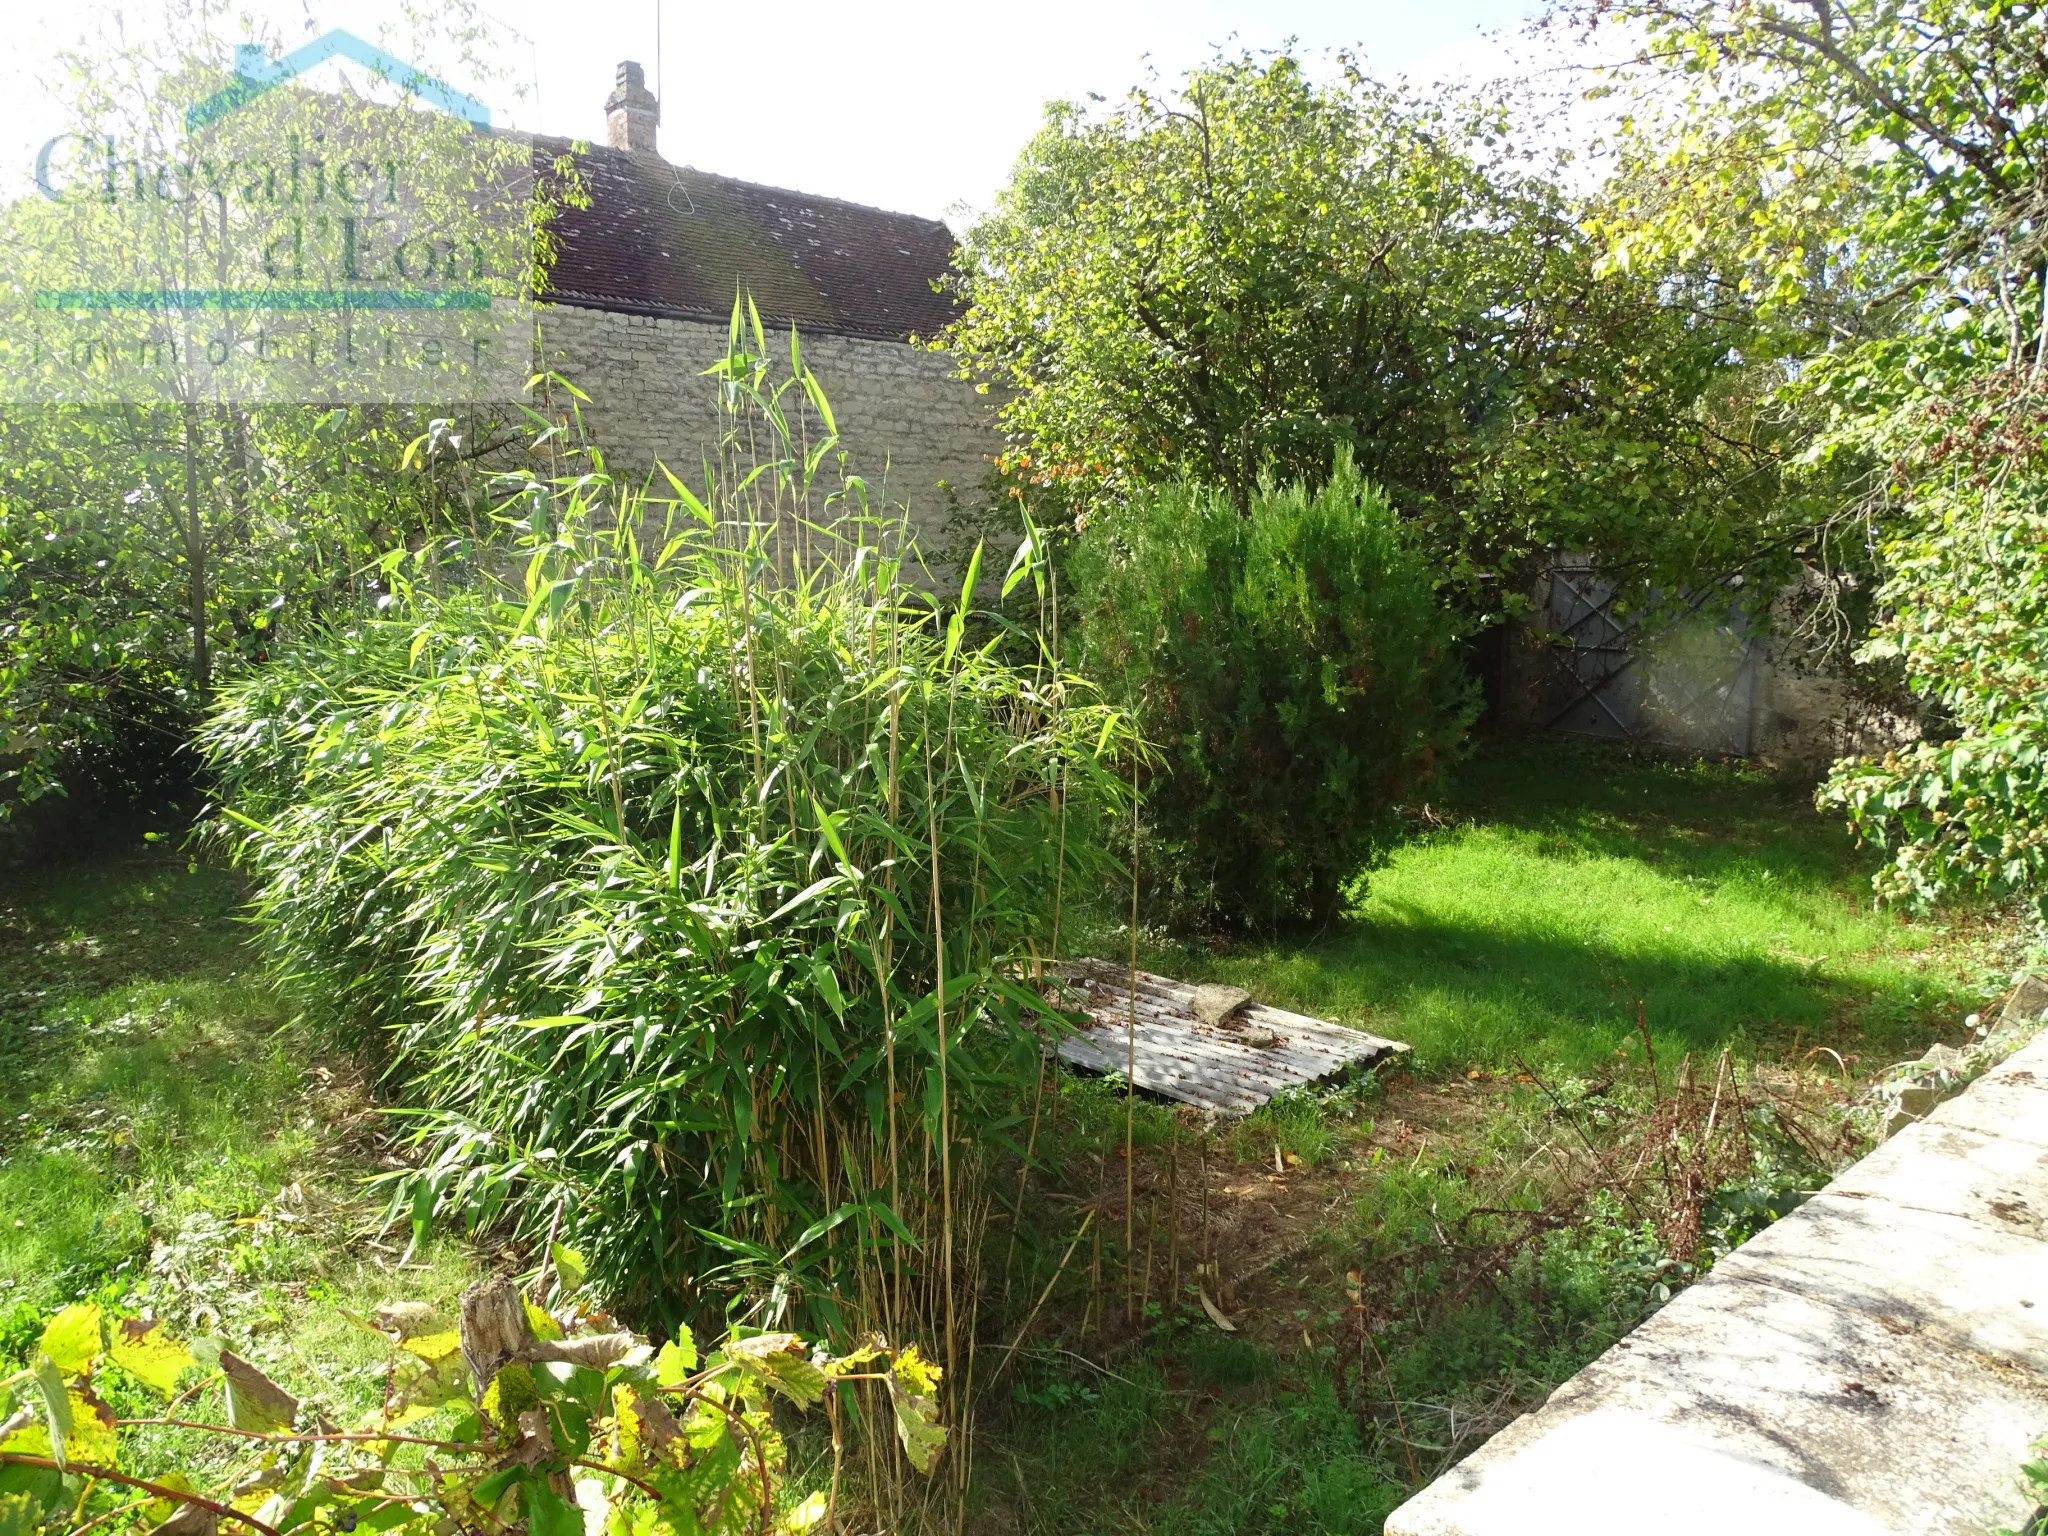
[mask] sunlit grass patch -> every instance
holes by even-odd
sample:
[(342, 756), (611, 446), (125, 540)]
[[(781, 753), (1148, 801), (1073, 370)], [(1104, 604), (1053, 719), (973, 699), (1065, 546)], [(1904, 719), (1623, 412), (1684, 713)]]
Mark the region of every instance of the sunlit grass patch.
[(235, 911), (240, 889), (224, 870), (165, 854), (124, 863), (56, 870), (19, 882), (0, 906), (0, 1041), (9, 1069), (0, 1076), (0, 1353), (20, 1353), (13, 1325), (85, 1296), (147, 1304), (187, 1331), (229, 1330), (249, 1357), (340, 1410), (374, 1402), (386, 1347), (348, 1319), (399, 1295), (448, 1307), (478, 1270), (469, 1252), (450, 1243), (422, 1249), (399, 1271), (404, 1237), (378, 1246), (360, 1181), (373, 1160), (361, 1074), (350, 1063), (320, 1061), (256, 966)]
[(1620, 1051), (1639, 1051), (1638, 1009), (1660, 1053), (1794, 1054), (1825, 1046), (1871, 1070), (1920, 1049), (1984, 998), (1995, 923), (1970, 911), (1918, 920), (1873, 906), (1869, 860), (1834, 821), (1815, 812), (1803, 785), (1737, 766), (1672, 763), (1599, 748), (1541, 743), (1497, 750), (1468, 767), (1443, 826), (1408, 842), (1356, 883), (1347, 917), (1321, 937), (1243, 943), (1218, 956), (1196, 946), (1153, 955), (1155, 966), (1243, 984), (1264, 1000), (1394, 1035), (1414, 1045), (1413, 1065), (1430, 1072), (1469, 1065), (1599, 1071)]

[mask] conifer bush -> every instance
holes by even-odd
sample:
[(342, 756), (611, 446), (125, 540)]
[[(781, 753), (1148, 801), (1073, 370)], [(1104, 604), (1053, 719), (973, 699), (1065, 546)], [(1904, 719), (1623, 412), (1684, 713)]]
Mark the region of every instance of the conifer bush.
[(1422, 561), (1410, 546), (1385, 498), (1342, 456), (1322, 488), (1263, 483), (1241, 513), (1224, 491), (1183, 483), (1153, 489), (1088, 528), (1073, 558), (1087, 671), (1133, 712), (1162, 762), (1145, 791), (1144, 815), (1153, 837), (1142, 876), (1168, 915), (1183, 923), (1221, 922), (1266, 927), (1333, 917), (1347, 880), (1364, 869), (1394, 829), (1396, 809), (1459, 751), (1478, 697), (1454, 649), (1455, 634)]

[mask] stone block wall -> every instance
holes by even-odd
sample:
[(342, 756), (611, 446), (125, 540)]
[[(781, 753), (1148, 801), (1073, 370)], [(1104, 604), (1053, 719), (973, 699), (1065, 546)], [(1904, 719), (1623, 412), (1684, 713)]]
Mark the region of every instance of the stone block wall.
[[(803, 358), (820, 381), (837, 420), (850, 471), (883, 488), (890, 505), (907, 509), (912, 523), (928, 538), (937, 534), (957, 504), (976, 505), (1001, 443), (990, 398), (954, 375), (950, 359), (900, 342), (804, 332), (799, 337)], [(695, 488), (703, 455), (715, 442), (718, 429), (713, 383), (704, 373), (726, 352), (726, 325), (555, 305), (541, 313), (543, 362), (590, 396), (584, 419), (614, 469), (640, 475), (660, 459)], [(787, 330), (768, 333), (771, 356), (788, 358)]]

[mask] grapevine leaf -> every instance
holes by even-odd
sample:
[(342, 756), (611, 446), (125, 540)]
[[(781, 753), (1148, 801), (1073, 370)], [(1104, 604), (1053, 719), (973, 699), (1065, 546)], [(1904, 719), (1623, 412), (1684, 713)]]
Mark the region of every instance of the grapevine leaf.
[(682, 1382), (697, 1368), (699, 1357), (692, 1333), (688, 1327), (679, 1325), (674, 1339), (664, 1344), (656, 1357), (657, 1383), (664, 1387), (674, 1386)]
[(561, 1327), (551, 1315), (530, 1300), (522, 1298), (526, 1318), (535, 1338), (545, 1341), (559, 1341), (562, 1337)]
[(38, 1353), (33, 1369), (36, 1382), (42, 1395), (52, 1457), (62, 1466), (66, 1464), (71, 1425), (70, 1395), (61, 1371), (46, 1353)]
[(299, 1401), (258, 1369), (229, 1350), (222, 1348), (219, 1358), (220, 1367), (226, 1380), (229, 1421), (234, 1428), (260, 1433), (275, 1433), (289, 1430), (297, 1416)]
[(39, 1347), (65, 1377), (84, 1373), (100, 1350), (101, 1309), (97, 1306), (80, 1304), (66, 1307), (55, 1315), (45, 1327)]
[(912, 1395), (893, 1372), (887, 1379), (899, 1437), (907, 1457), (919, 1472), (929, 1474), (945, 1441), (947, 1430), (935, 1422), (936, 1416), (931, 1398)]
[(550, 1252), (565, 1291), (575, 1291), (584, 1284), (588, 1271), (588, 1262), (584, 1255), (573, 1248), (557, 1243), (550, 1246)]
[(892, 1373), (912, 1395), (920, 1397), (931, 1396), (935, 1391), (943, 1373), (937, 1365), (924, 1359), (914, 1345), (902, 1349), (893, 1362)]
[(826, 1494), (822, 1491), (817, 1491), (789, 1511), (783, 1519), (783, 1527), (792, 1532), (802, 1532), (810, 1530), (822, 1524), (828, 1512), (829, 1502)]
[(799, 1354), (777, 1354), (763, 1358), (761, 1366), (770, 1383), (802, 1408), (810, 1408), (822, 1399), (827, 1380), (823, 1369)]
[(449, 1331), (407, 1338), (401, 1341), (399, 1348), (430, 1364), (438, 1364), (459, 1352), (461, 1345), (460, 1331)]
[(503, 1468), (482, 1479), (472, 1491), (472, 1497), (481, 1508), (488, 1509), (494, 1507), (512, 1485), (523, 1480), (526, 1475), (526, 1468), (517, 1464)]
[(542, 1483), (527, 1481), (524, 1490), (524, 1499), (530, 1536), (584, 1536), (582, 1512)]
[(183, 1372), (197, 1363), (191, 1351), (183, 1344), (168, 1336), (158, 1319), (122, 1319), (112, 1332), (110, 1354), (114, 1361), (161, 1395), (171, 1396)]
[(115, 1412), (88, 1387), (72, 1386), (67, 1395), (68, 1416), (70, 1421), (66, 1453), (71, 1460), (103, 1466), (118, 1466), (119, 1451)]
[(727, 1343), (723, 1352), (728, 1361), (760, 1375), (774, 1388), (806, 1409), (821, 1400), (826, 1380), (823, 1370), (810, 1362), (803, 1352), (802, 1341), (793, 1333), (772, 1333)]
[[(164, 1496), (150, 1499), (143, 1507), (143, 1518), (151, 1524), (160, 1524), (172, 1515), (182, 1502)], [(197, 1492), (190, 1478), (182, 1472), (170, 1471), (155, 1476), (152, 1480), (160, 1487), (186, 1493)]]

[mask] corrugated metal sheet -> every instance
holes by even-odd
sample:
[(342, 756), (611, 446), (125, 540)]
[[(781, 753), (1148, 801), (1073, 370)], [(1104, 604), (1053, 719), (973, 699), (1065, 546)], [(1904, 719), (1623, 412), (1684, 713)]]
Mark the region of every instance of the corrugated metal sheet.
[(1320, 1081), (1353, 1066), (1368, 1064), (1410, 1049), (1406, 1044), (1255, 1002), (1221, 1025), (1205, 1023), (1190, 1010), (1194, 986), (1139, 970), (1134, 1005), (1130, 968), (1086, 959), (1057, 969), (1094, 1025), (1059, 1041), (1059, 1058), (1083, 1070), (1122, 1074), (1131, 1069), (1138, 1088), (1228, 1115), (1246, 1115), (1284, 1089)]

